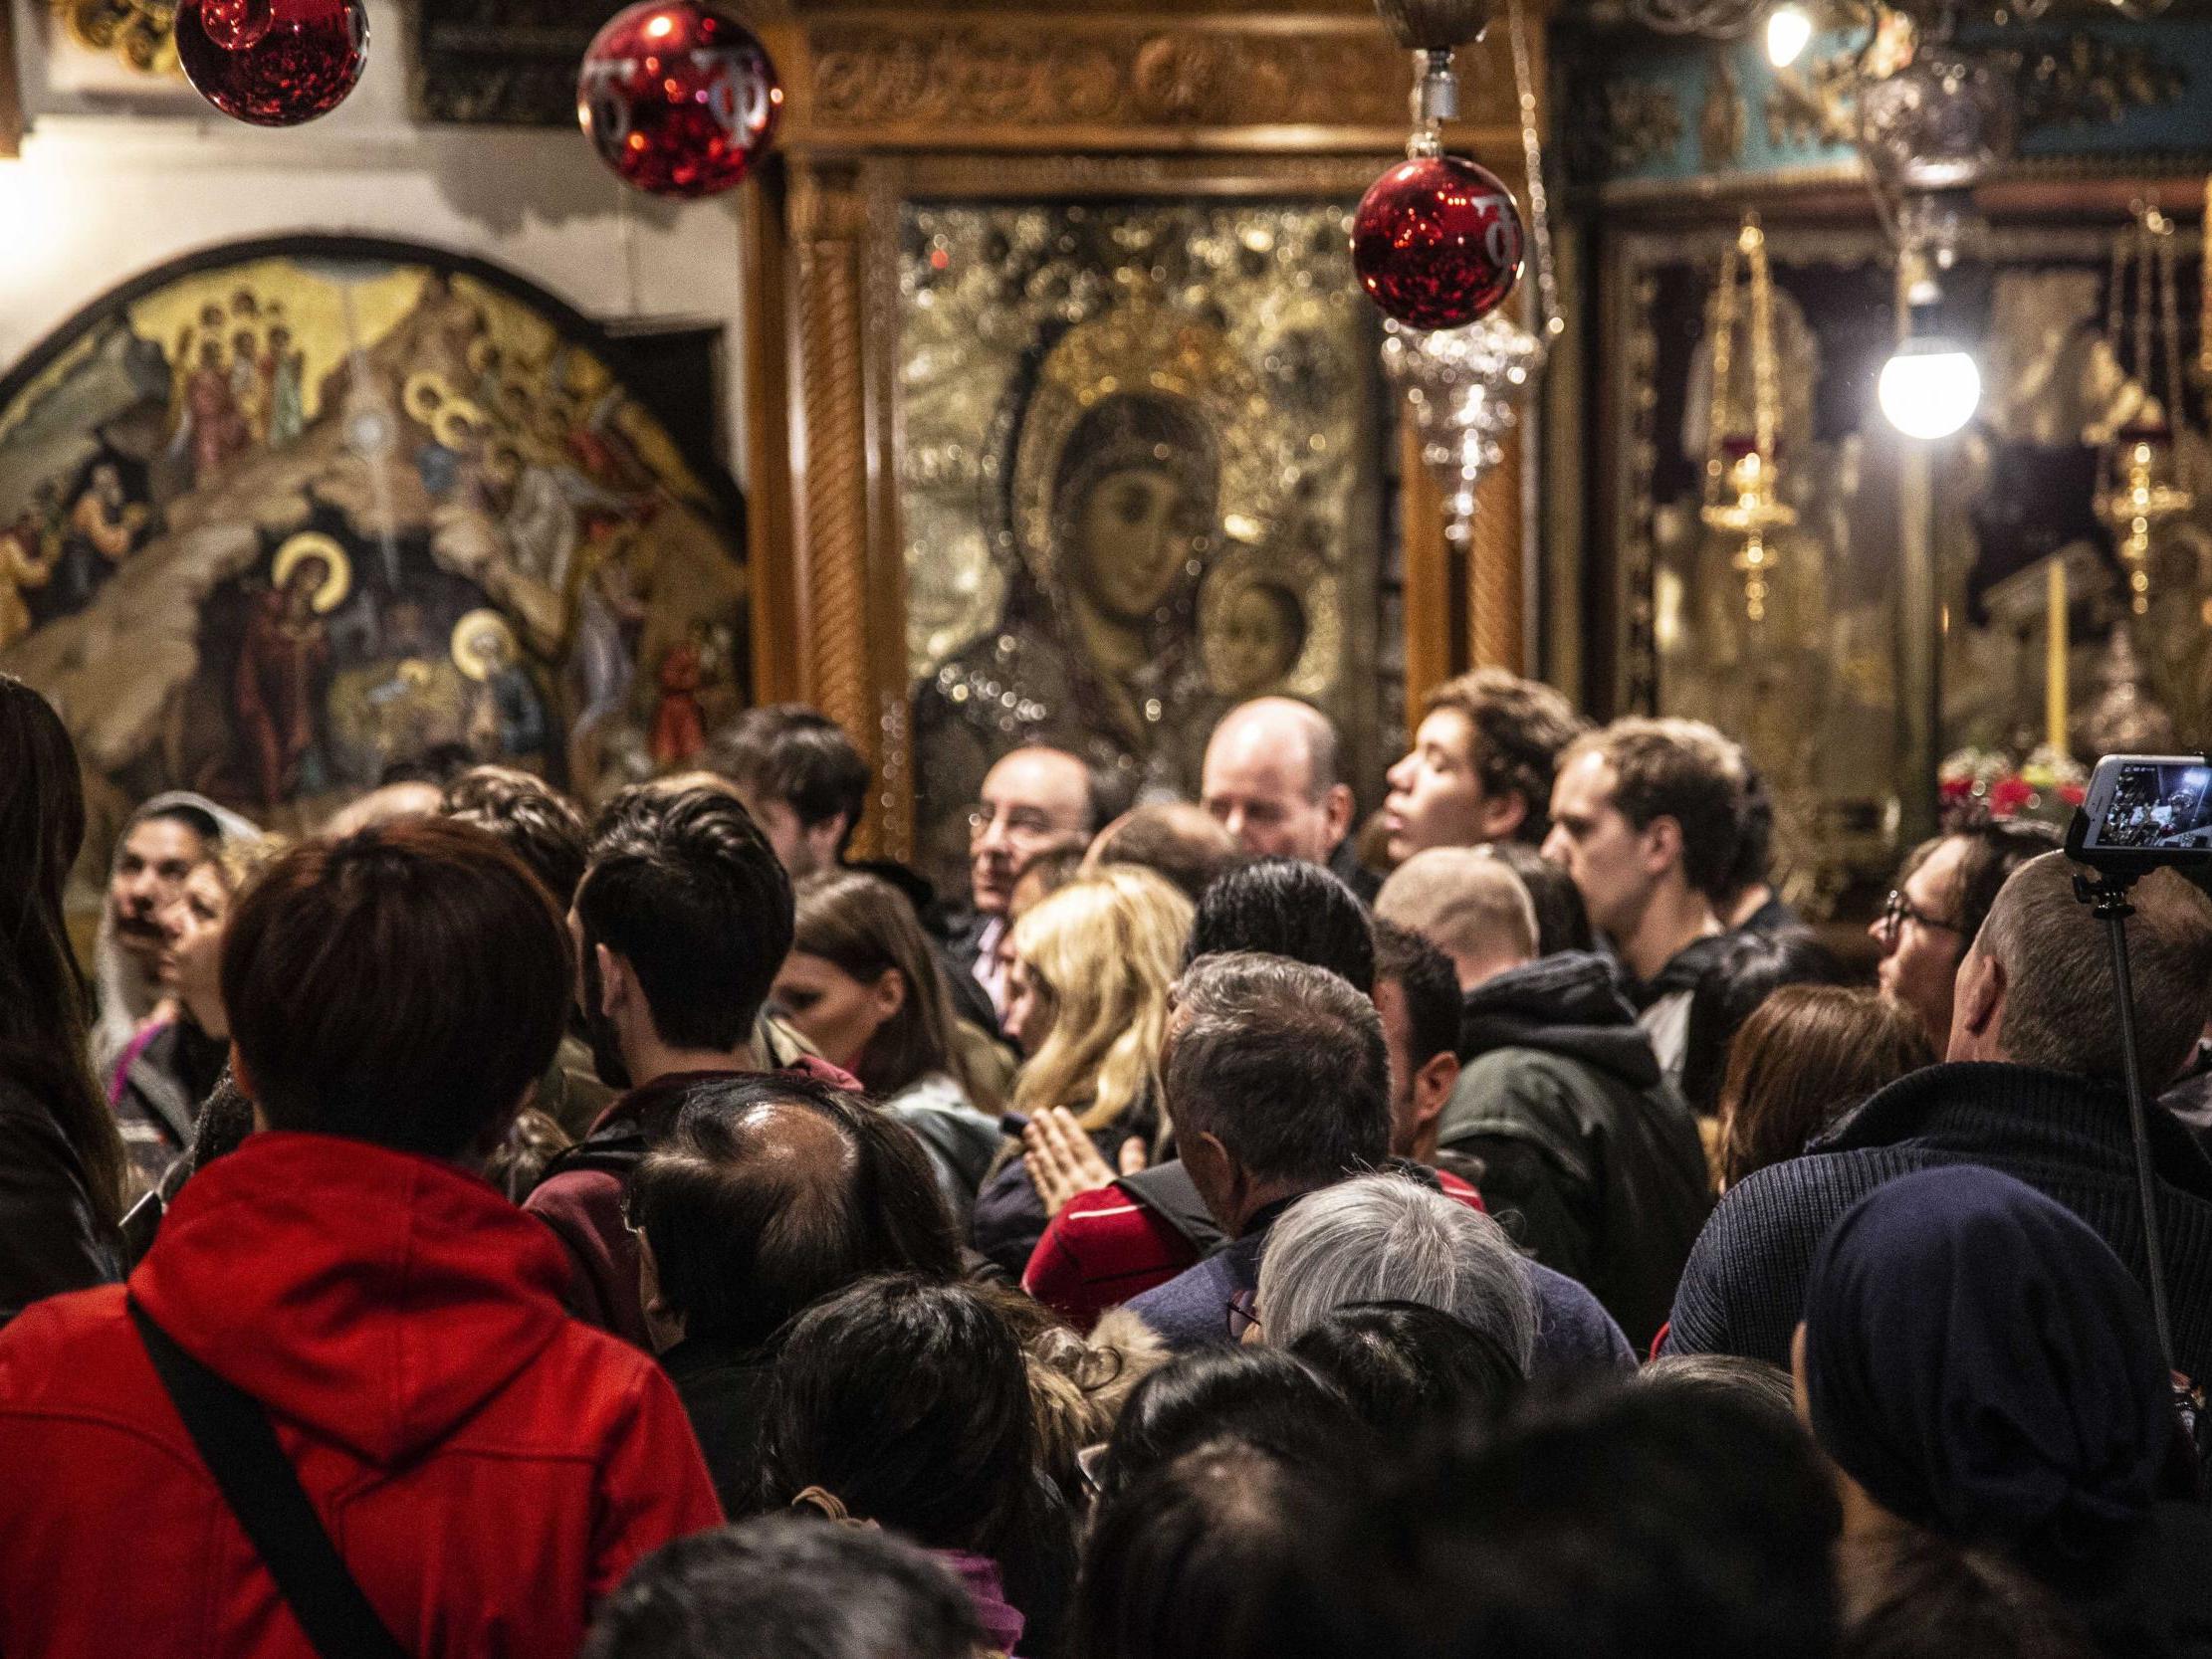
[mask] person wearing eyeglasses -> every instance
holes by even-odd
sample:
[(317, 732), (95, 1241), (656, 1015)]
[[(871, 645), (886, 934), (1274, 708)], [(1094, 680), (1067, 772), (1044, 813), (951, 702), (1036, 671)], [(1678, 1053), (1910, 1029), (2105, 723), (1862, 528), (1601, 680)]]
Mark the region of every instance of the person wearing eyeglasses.
[(2023, 864), (2061, 844), (2057, 832), (2039, 823), (1988, 823), (1926, 841), (1908, 856), (1894, 889), (1869, 931), (1883, 949), (1878, 972), (1881, 993), (1915, 1013), (1938, 1054), (1947, 1045), (1952, 1023), (1954, 981), (1959, 965), (2006, 880)]
[(994, 1009), (1002, 1019), (1006, 1006), (1005, 970), (998, 944), (1005, 932), (1014, 885), (1025, 867), (1039, 855), (1070, 846), (1080, 849), (1105, 819), (1093, 773), (1079, 757), (1063, 749), (1033, 745), (1008, 751), (987, 773), (979, 801), (968, 811), (971, 910), (947, 937), (947, 953), (957, 967), (973, 976), (990, 996)]
[[(2142, 1241), (2143, 1198), (2125, 1089), (2127, 1063), (2104, 925), (2073, 890), (2074, 867), (2060, 851), (2027, 861), (2005, 883), (1961, 960), (1943, 1062), (1908, 1074), (1876, 1093), (1805, 1151), (1728, 1187), (1684, 1265), (1662, 1351), (1731, 1353), (1782, 1364), (1808, 1305), (1808, 1275), (1822, 1240), (1856, 1202), (1885, 1182), (1917, 1170), (1971, 1162), (2014, 1176), (2075, 1212), (2148, 1285)], [(2190, 1058), (2212, 1001), (2212, 901), (2174, 870), (2157, 870), (2134, 888), (2128, 928), (2135, 1054), (2146, 1090), (2159, 1092)], [(2147, 1155), (2162, 1239), (2164, 1283), (2172, 1301), (2173, 1367), (2191, 1380), (2212, 1377), (2212, 1159), (2167, 1112), (2148, 1113)]]

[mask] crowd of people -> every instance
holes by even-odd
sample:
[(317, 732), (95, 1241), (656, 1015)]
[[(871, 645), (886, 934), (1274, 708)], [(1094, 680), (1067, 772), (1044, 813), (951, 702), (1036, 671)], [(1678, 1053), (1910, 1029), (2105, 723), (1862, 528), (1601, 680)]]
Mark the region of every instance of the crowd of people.
[[(1211, 734), (1199, 801), (1124, 801), (1074, 754), (1032, 745), (996, 761), (972, 812), (968, 892), (849, 856), (873, 783), (848, 735), (813, 710), (757, 709), (692, 771), (581, 809), (535, 775), (490, 766), (397, 781), (290, 844), (197, 795), (155, 795), (118, 834), (89, 975), (80, 969), (66, 893), (88, 832), (78, 757), (46, 701), (0, 676), (0, 1655), (852, 1659), (1472, 1659), (1477, 1654), (1893, 1659), (2212, 1653), (2199, 1380), (2212, 1373), (2212, 900), (2170, 869), (2140, 883), (2126, 928), (2161, 1247), (2147, 1240), (2107, 939), (2049, 832), (1991, 822), (1913, 850), (1855, 964), (1782, 901), (1767, 794), (1736, 742), (1677, 719), (1587, 724), (1551, 689), (1486, 670), (1434, 693), (1367, 837), (1326, 717), (1280, 697), (1234, 709)], [(2170, 1353), (2149, 1296), (2155, 1259), (2170, 1310)]]

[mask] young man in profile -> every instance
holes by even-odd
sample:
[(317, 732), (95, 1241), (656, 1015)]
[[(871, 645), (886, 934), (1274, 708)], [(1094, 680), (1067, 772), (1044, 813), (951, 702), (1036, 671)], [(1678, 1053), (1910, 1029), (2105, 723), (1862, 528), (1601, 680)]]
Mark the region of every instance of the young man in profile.
[(304, 1633), (344, 1598), (299, 1568), (297, 1551), (318, 1547), (353, 1595), (346, 1627), (382, 1624), (384, 1641), (417, 1658), (565, 1655), (580, 1646), (591, 1610), (647, 1552), (721, 1519), (698, 1449), (670, 1383), (645, 1355), (562, 1313), (567, 1266), (554, 1239), (474, 1173), (553, 1056), (571, 991), (568, 937), (553, 902), (518, 859), (477, 828), (420, 820), (300, 847), (273, 866), (233, 913), (221, 967), (238, 1080), (263, 1131), (188, 1181), (130, 1283), (45, 1301), (0, 1335), (0, 1650), (55, 1659), (111, 1655), (121, 1640), (138, 1659), (289, 1659), (330, 1646)]

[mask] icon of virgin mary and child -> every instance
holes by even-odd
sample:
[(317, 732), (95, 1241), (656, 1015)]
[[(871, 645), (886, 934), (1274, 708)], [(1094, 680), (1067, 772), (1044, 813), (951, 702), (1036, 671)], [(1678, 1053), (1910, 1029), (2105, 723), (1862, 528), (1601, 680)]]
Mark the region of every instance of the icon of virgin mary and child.
[(1135, 302), (1066, 334), (1046, 353), (1014, 421), (996, 544), (1016, 556), (1000, 616), (916, 688), (916, 750), (922, 827), (927, 844), (972, 801), (993, 758), (1012, 747), (1036, 741), (1068, 749), (1137, 790), (1192, 792), (1216, 691), (1208, 682), (1200, 645), (1201, 582), (1233, 540), (1255, 539), (1269, 517), (1257, 499), (1271, 480), (1263, 409), (1218, 332), (1164, 309)]
[(917, 715), (921, 777), (934, 800), (942, 777), (954, 806), (971, 798), (993, 756), (1024, 742), (1066, 747), (1100, 768), (1127, 774), (1129, 781), (1178, 781), (1182, 759), (1162, 737), (1189, 718), (1191, 698), (1205, 694), (1195, 647), (1197, 586), (1218, 540), (1219, 470), (1215, 439), (1192, 406), (1174, 397), (1138, 393), (1107, 396), (1083, 414), (1061, 449), (1050, 479), (1049, 540), (1025, 546), (997, 625), (951, 658), (922, 689)]

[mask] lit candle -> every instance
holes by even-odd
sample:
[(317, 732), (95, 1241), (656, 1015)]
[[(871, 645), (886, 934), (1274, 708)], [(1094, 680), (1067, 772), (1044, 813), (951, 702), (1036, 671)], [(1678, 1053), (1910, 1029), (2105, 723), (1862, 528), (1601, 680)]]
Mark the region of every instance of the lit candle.
[(2070, 754), (2068, 735), (2068, 583), (2063, 557), (2053, 556), (2048, 567), (2048, 650), (2046, 700), (2047, 743), (2060, 760)]

